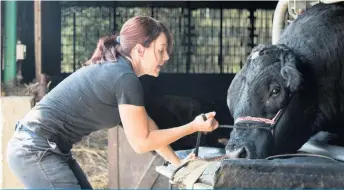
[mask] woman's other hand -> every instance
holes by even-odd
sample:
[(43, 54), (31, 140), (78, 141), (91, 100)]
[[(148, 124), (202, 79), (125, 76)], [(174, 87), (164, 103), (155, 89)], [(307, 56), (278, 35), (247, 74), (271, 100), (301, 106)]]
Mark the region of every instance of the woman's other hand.
[(182, 158), (182, 163), (184, 163), (190, 160), (195, 160), (197, 158), (194, 152), (191, 152), (188, 156), (183, 159)]
[(183, 159), (179, 160), (179, 163), (176, 164), (172, 164), (173, 166), (177, 168), (184, 164), (185, 163), (192, 160), (194, 160), (198, 157), (196, 157), (194, 152), (191, 152), (188, 156)]

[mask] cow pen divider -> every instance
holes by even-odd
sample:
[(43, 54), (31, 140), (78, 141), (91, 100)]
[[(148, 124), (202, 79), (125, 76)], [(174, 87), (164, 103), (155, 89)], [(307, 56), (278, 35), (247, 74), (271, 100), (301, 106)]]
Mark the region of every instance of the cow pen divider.
[(114, 189), (141, 189), (160, 188), (164, 188), (168, 187), (168, 179), (156, 172), (155, 168), (163, 164), (164, 160), (157, 154), (151, 152), (142, 155), (138, 155), (131, 147), (126, 138), (123, 129), (120, 127), (116, 127), (108, 130), (108, 143), (109, 147), (108, 151), (109, 157), (109, 188)]
[[(344, 163), (325, 157), (329, 156), (338, 160), (343, 148), (335, 147), (339, 151), (332, 151), (332, 153), (337, 153), (337, 157), (330, 153), (328, 147), (314, 144), (310, 141), (301, 148), (299, 155), (289, 155), (278, 157), (271, 157), (271, 159), (262, 159), (254, 160), (240, 159), (232, 160), (225, 157), (220, 158), (226, 154), (224, 148), (200, 147), (199, 154), (200, 161), (205, 160), (207, 162), (199, 163), (195, 162), (193, 166), (187, 165), (183, 166), (184, 170), (180, 169), (176, 171), (171, 165), (164, 165), (164, 159), (157, 154), (149, 153), (141, 155), (137, 155), (129, 144), (121, 127), (117, 127), (109, 130), (109, 165), (110, 169), (109, 178), (110, 183), (108, 188), (159, 189), (167, 189), (170, 185), (171, 176), (179, 176), (172, 186), (174, 188), (184, 188), (191, 184), (193, 188), (211, 189), (226, 188), (344, 188)], [(194, 149), (175, 151), (180, 158), (184, 158)]]
[[(285, 189), (306, 188), (344, 188), (344, 163), (322, 155), (318, 155), (311, 153), (300, 153), (292, 155), (277, 156), (266, 159), (258, 159), (254, 160), (244, 159), (228, 159), (224, 156), (219, 159), (218, 155), (213, 157), (218, 158), (213, 160), (208, 154), (205, 158), (188, 162), (183, 167), (176, 169), (170, 166), (166, 166), (162, 165), (157, 167), (156, 171), (167, 178), (172, 185), (171, 188), (184, 189), (213, 189), (234, 188), (238, 189), (249, 188), (281, 188)], [(179, 151), (178, 154), (181, 158), (185, 157), (189, 149), (184, 151)], [(212, 147), (206, 150), (211, 152)]]

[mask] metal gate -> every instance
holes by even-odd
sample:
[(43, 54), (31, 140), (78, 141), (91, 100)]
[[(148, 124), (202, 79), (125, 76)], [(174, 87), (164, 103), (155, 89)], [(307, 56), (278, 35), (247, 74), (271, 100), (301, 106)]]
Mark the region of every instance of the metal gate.
[(165, 23), (170, 29), (174, 36), (174, 51), (166, 67), (162, 69), (162, 73), (236, 73), (242, 66), (245, 62), (247, 56), (255, 45), (259, 43), (271, 43), (271, 33), (273, 9), (268, 10), (262, 9), (247, 9), (243, 8), (239, 9), (229, 8), (198, 8), (192, 7), (188, 4), (183, 6), (169, 7), (144, 7), (120, 6), (115, 3), (111, 6), (61, 6), (61, 49), (62, 55), (61, 72), (66, 73), (70, 73), (76, 70), (92, 55), (99, 37), (110, 34), (113, 31), (119, 32), (120, 28), (127, 19), (136, 15), (140, 15), (151, 16)]

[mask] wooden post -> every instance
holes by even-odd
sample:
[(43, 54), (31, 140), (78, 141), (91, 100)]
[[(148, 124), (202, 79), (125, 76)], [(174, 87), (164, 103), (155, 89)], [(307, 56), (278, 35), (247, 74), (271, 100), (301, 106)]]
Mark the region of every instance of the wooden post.
[(46, 75), (42, 73), (42, 22), (42, 4), (41, 0), (35, 0), (34, 3), (34, 25), (35, 31), (34, 35), (35, 41), (35, 73), (36, 83), (39, 83), (39, 87), (38, 90), (37, 95), (35, 98), (36, 102), (40, 101), (47, 92), (47, 86), (48, 80)]
[(119, 139), (118, 135), (119, 131), (119, 126), (117, 126), (108, 130), (108, 153), (109, 173), (109, 188), (114, 189), (118, 189), (120, 188), (119, 179), (119, 174), (120, 170), (119, 165), (119, 144), (118, 139)]
[(41, 76), (42, 55), (41, 52), (42, 52), (41, 47), (41, 34), (42, 30), (41, 25), (42, 27), (41, 18), (41, 0), (35, 0), (34, 3), (34, 30), (35, 48), (35, 72), (36, 82), (40, 82)]

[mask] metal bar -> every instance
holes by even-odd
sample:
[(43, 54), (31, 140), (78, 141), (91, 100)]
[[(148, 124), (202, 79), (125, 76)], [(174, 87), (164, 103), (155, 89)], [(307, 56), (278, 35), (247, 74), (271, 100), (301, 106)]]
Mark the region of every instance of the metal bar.
[(73, 12), (73, 72), (77, 71), (76, 70), (76, 16), (75, 14), (77, 13)]
[[(178, 38), (180, 39), (182, 34), (182, 22), (184, 15), (184, 7), (181, 7), (181, 13), (179, 17), (178, 28), (179, 26), (178, 30), (179, 28), (179, 34)], [(183, 64), (183, 63), (183, 61), (180, 62), (179, 60), (181, 59), (179, 59), (180, 57), (179, 51), (180, 52), (178, 49), (178, 59), (176, 56), (177, 63), (176, 61), (177, 65), (176, 63), (177, 67), (177, 73), (179, 73), (183, 71), (183, 65), (182, 66), (181, 68), (180, 65), (181, 64)], [(182, 45), (181, 49), (182, 47), (184, 50), (183, 44), (180, 44)]]
[[(252, 49), (255, 45), (254, 43), (255, 31), (255, 19), (254, 12), (255, 14), (255, 9), (250, 9), (250, 26), (249, 30), (250, 34), (250, 43), (249, 45)], [(241, 66), (242, 68), (242, 65)]]
[[(234, 3), (231, 1), (219, 1), (215, 3), (211, 1), (191, 1), (192, 5), (192, 8), (220, 8), (220, 6), (227, 9), (246, 9), (250, 7), (254, 7), (266, 9), (275, 9), (277, 2), (275, 1), (266, 1), (263, 3), (259, 1), (250, 1), (249, 3), (246, 1), (237, 1)], [(178, 8), (184, 6), (188, 1), (117, 1), (118, 5), (122, 7), (130, 8), (139, 7), (147, 7), (147, 5), (156, 7), (173, 8)], [(82, 7), (103, 6), (108, 7), (112, 6), (112, 1), (61, 1), (64, 7), (73, 7), (75, 6)], [(330, 1), (337, 1), (335, 0), (326, 0), (323, 2)]]
[(235, 127), (232, 125), (219, 125), (219, 128), (231, 128), (231, 129)]
[(113, 20), (114, 18), (113, 29), (114, 33), (118, 33), (118, 35), (120, 31), (118, 30), (120, 29), (117, 29), (116, 14), (116, 12), (117, 4), (115, 0), (113, 3), (113, 16), (114, 14), (113, 18), (114, 16)]
[(191, 11), (190, 2), (187, 2), (188, 14), (188, 48), (187, 52), (188, 52), (187, 58), (186, 69), (186, 73), (190, 73), (191, 57)]
[[(199, 131), (197, 135), (197, 139), (195, 148), (194, 152), (196, 157), (198, 157), (199, 147), (200, 146), (201, 132)], [(202, 114), (202, 118), (205, 122), (207, 120), (207, 116), (206, 118), (205, 114)]]
[(220, 36), (219, 34), (220, 38), (220, 45), (219, 45), (220, 50), (219, 54), (220, 53), (218, 60), (218, 63), (220, 67), (220, 72), (222, 75), (223, 71), (223, 40), (222, 42), (223, 34), (223, 9), (221, 5), (220, 14)]
[(4, 46), (5, 44), (4, 51), (5, 55), (4, 62), (5, 67), (4, 70), (4, 82), (6, 83), (15, 80), (16, 72), (16, 51), (17, 29), (17, 5), (16, 1), (5, 1), (5, 14), (4, 18), (5, 26), (5, 41)]
[[(1, 35), (0, 41), (1, 47), (0, 46), (1, 51), (0, 54), (3, 55), (4, 55), (4, 44), (3, 46), (4, 35)], [(1, 1), (0, 4), (0, 17), (1, 23), (4, 23), (3, 14), (2, 14), (4, 11)], [(4, 70), (4, 57), (6, 56), (1, 56), (1, 75), (2, 73), (3, 75), (2, 70)], [(2, 77), (1, 80), (2, 82)]]
[(194, 153), (196, 157), (198, 157), (199, 149), (200, 142), (201, 136), (201, 132), (198, 132), (197, 135), (197, 139), (195, 148)]

